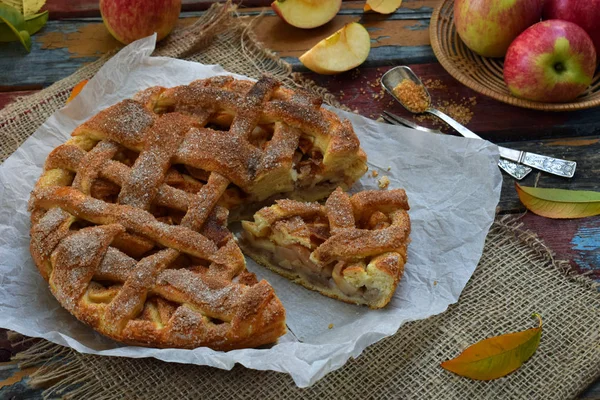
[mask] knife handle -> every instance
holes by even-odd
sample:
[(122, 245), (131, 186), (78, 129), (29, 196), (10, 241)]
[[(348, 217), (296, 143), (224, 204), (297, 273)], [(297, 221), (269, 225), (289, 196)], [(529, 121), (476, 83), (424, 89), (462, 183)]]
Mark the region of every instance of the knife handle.
[(529, 167), (506, 159), (501, 158), (498, 163), (499, 167), (511, 176), (518, 180), (522, 179), (529, 174), (533, 169)]
[(534, 153), (523, 152), (521, 159), (521, 163), (534, 168), (540, 170), (556, 175), (569, 178), (573, 178), (576, 168), (576, 162), (541, 155)]

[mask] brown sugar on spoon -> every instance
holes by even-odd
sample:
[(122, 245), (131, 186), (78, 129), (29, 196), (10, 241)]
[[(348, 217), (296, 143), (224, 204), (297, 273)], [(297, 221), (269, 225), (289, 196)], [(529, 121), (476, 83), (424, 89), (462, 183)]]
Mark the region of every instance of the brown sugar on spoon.
[(417, 113), (425, 112), (430, 106), (430, 100), (424, 88), (409, 79), (405, 79), (393, 88), (394, 95), (412, 112)]

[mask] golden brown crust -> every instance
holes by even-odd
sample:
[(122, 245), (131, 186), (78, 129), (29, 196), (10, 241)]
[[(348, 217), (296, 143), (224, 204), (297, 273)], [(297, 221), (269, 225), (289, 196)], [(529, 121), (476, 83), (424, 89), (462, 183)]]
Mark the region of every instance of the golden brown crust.
[(400, 189), (385, 191), (362, 191), (350, 197), (339, 188), (330, 195), (324, 206), (314, 203), (303, 203), (288, 200), (261, 210), (255, 214), (253, 222), (244, 221), (242, 225), (245, 231), (241, 243), (245, 253), (261, 264), (305, 287), (318, 291), (325, 295), (348, 302), (368, 305), (372, 308), (381, 308), (389, 302), (403, 274), (410, 228), (410, 220), (407, 212), (409, 208), (405, 192)]
[[(350, 124), (321, 107), (321, 101), (308, 93), (281, 88), (279, 82), (266, 76), (255, 83), (226, 77), (216, 77), (173, 88), (153, 87), (104, 110), (77, 128), (70, 140), (52, 151), (31, 198), (31, 253), (36, 264), (58, 301), (77, 318), (115, 340), (143, 346), (192, 348), (202, 346), (223, 350), (274, 343), (286, 330), (284, 308), (270, 285), (246, 270), (244, 257), (227, 228), (228, 208), (249, 205), (280, 196), (319, 198), (331, 192), (333, 183), (348, 187), (366, 171), (366, 157)], [(315, 232), (306, 230), (306, 239)], [(282, 199), (281, 206), (291, 205)]]

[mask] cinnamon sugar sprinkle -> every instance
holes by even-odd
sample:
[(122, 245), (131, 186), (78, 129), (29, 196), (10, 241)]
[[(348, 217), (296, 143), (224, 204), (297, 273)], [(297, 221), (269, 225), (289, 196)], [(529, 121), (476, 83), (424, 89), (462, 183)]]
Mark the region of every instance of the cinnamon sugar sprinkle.
[(417, 84), (409, 79), (405, 79), (397, 85), (392, 90), (394, 94), (403, 104), (406, 108), (415, 113), (421, 113), (427, 110), (430, 105), (429, 97), (423, 86)]

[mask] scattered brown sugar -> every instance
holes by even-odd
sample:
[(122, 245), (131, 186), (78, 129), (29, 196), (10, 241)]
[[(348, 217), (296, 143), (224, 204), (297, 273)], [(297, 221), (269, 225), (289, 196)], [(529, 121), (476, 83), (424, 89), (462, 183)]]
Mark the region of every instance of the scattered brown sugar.
[(379, 175), (378, 171), (374, 170), (372, 170), (372, 177), (374, 177), (374, 178), (378, 176)]
[(412, 112), (421, 113), (427, 110), (430, 105), (428, 96), (424, 88), (409, 79), (405, 79), (393, 88), (394, 95)]
[[(434, 105), (437, 109), (448, 115), (463, 125), (467, 125), (472, 119), (474, 115), (472, 108), (477, 105), (477, 101), (476, 97), (464, 98), (458, 101), (452, 100), (445, 100)], [(428, 115), (420, 115), (415, 117), (416, 120), (421, 122), (428, 120), (432, 122), (432, 125), (439, 127), (447, 128), (448, 125), (436, 117)]]
[(378, 89), (372, 93), (371, 92), (371, 97), (375, 100), (379, 100), (384, 98), (385, 96), (385, 91), (383, 87), (381, 85), (381, 80), (382, 79), (378, 78), (373, 81), (367, 82), (367, 85), (373, 89)]
[(447, 89), (447, 87), (441, 80), (437, 79), (428, 79), (422, 82), (429, 90), (442, 90)]
[(380, 86), (380, 78), (377, 78), (375, 81), (368, 83), (369, 86), (373, 88), (381, 87)]
[(390, 183), (390, 181), (388, 177), (386, 176), (382, 176), (378, 181), (378, 185), (380, 189), (387, 189)]

